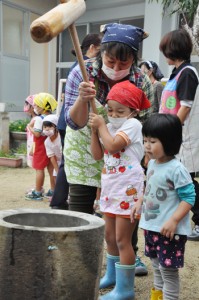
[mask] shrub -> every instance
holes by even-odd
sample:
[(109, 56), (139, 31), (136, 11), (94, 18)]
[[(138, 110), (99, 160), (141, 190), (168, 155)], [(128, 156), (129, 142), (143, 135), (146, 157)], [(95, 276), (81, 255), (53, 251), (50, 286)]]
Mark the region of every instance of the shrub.
[(26, 132), (26, 129), (27, 125), (30, 121), (29, 119), (26, 119), (22, 120), (18, 120), (11, 122), (10, 121), (9, 129), (10, 131), (25, 132)]
[(12, 158), (16, 158), (16, 154), (15, 156), (12, 151), (4, 152), (6, 151), (0, 150), (0, 157)]
[(23, 155), (27, 154), (27, 146), (25, 144), (21, 144), (21, 145), (17, 147), (18, 148), (11, 150), (15, 153), (20, 154), (25, 154)]

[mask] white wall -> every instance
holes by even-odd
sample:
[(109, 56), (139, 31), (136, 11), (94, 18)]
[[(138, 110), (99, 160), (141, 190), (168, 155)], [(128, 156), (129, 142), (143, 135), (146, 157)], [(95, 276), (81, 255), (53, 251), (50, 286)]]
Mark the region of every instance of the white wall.
[[(33, 12), (40, 14), (42, 14), (46, 12), (50, 9), (57, 5), (57, 0), (32, 0), (34, 1), (26, 0), (9, 0), (7, 2), (12, 3), (25, 8), (29, 9)], [(6, 2), (6, 0), (4, 1)]]
[[(56, 39), (54, 39), (48, 43), (37, 43), (30, 37), (30, 94), (35, 94), (41, 92), (48, 92), (56, 96), (56, 71), (55, 67), (56, 59)], [(37, 18), (38, 16), (34, 14), (31, 14), (31, 22)]]
[[(30, 24), (34, 18), (38, 17), (51, 9), (57, 5), (57, 0), (0, 0), (0, 3), (7, 4), (14, 8), (18, 8), (22, 11), (24, 10), (30, 11), (30, 14), (25, 14), (25, 21), (24, 25), (26, 29), (25, 38), (25, 56), (9, 55), (9, 51), (0, 54), (0, 76), (1, 80), (0, 97), (0, 102), (5, 102), (13, 107), (9, 107), (9, 114), (10, 120), (20, 119), (25, 117), (23, 110), (24, 99), (30, 94), (41, 92), (48, 92), (56, 96), (56, 39), (55, 39), (49, 43), (43, 44), (38, 44), (32, 40), (29, 31)], [(13, 82), (13, 89), (10, 89), (10, 82)], [(2, 39), (1, 32), (0, 30), (0, 39)], [(28, 16), (30, 16), (30, 23), (28, 17)]]
[[(56, 38), (52, 41), (48, 43), (39, 44), (32, 40), (30, 35), (29, 41), (30, 51), (29, 55), (30, 63), (30, 94), (34, 94), (40, 92), (47, 92), (51, 93), (56, 97)], [(47, 12), (57, 5), (57, 0), (36, 0), (32, 1), (28, 0), (12, 0), (8, 2), (29, 10), (33, 13), (30, 16), (30, 24), (35, 19)]]
[[(111, 7), (109, 7), (108, 3), (113, 1), (108, 1), (108, 0), (104, 3), (105, 7), (106, 8), (91, 9), (89, 7), (89, 2), (88, 0), (88, 5), (86, 1), (87, 9), (85, 13), (85, 14), (80, 17), (76, 22), (76, 23), (97, 22), (103, 20), (109, 20), (126, 18), (130, 18), (142, 16), (144, 15), (145, 3), (141, 1), (138, 1), (141, 3), (129, 4), (125, 5), (125, 2), (134, 2), (132, 1), (120, 1), (120, 5), (119, 3), (118, 7), (116, 3), (119, 1), (115, 1), (113, 2), (117, 2)], [(107, 3), (108, 8), (106, 7), (106, 3)]]

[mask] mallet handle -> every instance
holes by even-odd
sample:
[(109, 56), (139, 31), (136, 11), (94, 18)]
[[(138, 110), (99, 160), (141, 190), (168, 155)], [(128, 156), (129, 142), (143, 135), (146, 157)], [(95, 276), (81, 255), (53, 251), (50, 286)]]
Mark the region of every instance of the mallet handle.
[[(83, 79), (85, 82), (89, 82), (88, 75), (86, 69), (85, 64), (82, 53), (80, 46), (80, 44), (76, 28), (74, 23), (68, 27), (68, 29), (70, 33), (73, 44), (76, 54), (76, 55), (80, 68), (83, 78)], [(93, 112), (97, 114), (97, 111), (95, 103), (95, 99), (94, 98), (91, 102), (91, 107)]]
[[(77, 59), (79, 64), (83, 79), (85, 82), (89, 82), (88, 75), (86, 70), (85, 63), (83, 58), (82, 51), (80, 47), (80, 44), (76, 28), (74, 23), (72, 23), (68, 28), (76, 54)], [(97, 114), (97, 109), (95, 104), (95, 100), (94, 98), (92, 102), (91, 100), (91, 107), (93, 112)], [(66, 3), (72, 1), (70, 0), (60, 0), (60, 3)]]
[(80, 44), (76, 28), (73, 22), (68, 28), (68, 29), (70, 33), (73, 44), (75, 51), (77, 59), (79, 64), (83, 79), (85, 82), (89, 82), (88, 76), (87, 73), (85, 66), (85, 64), (82, 53), (80, 46)]

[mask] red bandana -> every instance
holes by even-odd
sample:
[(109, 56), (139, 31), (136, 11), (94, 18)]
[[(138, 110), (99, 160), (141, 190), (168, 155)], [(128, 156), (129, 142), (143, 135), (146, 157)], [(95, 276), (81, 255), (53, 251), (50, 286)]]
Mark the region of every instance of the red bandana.
[(113, 100), (118, 102), (130, 108), (136, 109), (140, 110), (147, 109), (151, 106), (150, 102), (147, 98), (145, 94), (142, 90), (138, 88), (132, 83), (128, 80), (115, 84), (114, 86), (113, 86), (107, 96), (107, 101), (109, 100)]

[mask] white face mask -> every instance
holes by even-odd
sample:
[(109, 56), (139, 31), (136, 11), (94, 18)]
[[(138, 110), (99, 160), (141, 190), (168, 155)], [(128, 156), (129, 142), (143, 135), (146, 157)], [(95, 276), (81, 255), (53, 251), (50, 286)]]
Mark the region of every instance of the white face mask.
[(34, 110), (35, 114), (40, 115), (43, 111), (43, 109), (41, 108), (34, 107)]
[(50, 137), (54, 135), (55, 132), (54, 129), (49, 129), (51, 130), (43, 130), (43, 134), (46, 136)]
[(126, 120), (127, 122), (128, 117), (119, 118), (115, 118), (108, 116), (108, 120), (110, 124), (111, 123), (114, 128), (117, 129), (121, 127)]
[(130, 66), (129, 68), (124, 70), (116, 71), (114, 69), (107, 67), (103, 62), (102, 69), (102, 70), (107, 77), (112, 80), (117, 81), (118, 81), (124, 78), (128, 75), (129, 75), (130, 71)]
[(119, 118), (115, 118), (108, 116), (109, 123), (111, 123), (114, 128), (117, 129), (121, 127), (125, 121), (127, 121), (129, 118), (133, 113), (132, 111), (127, 117)]

